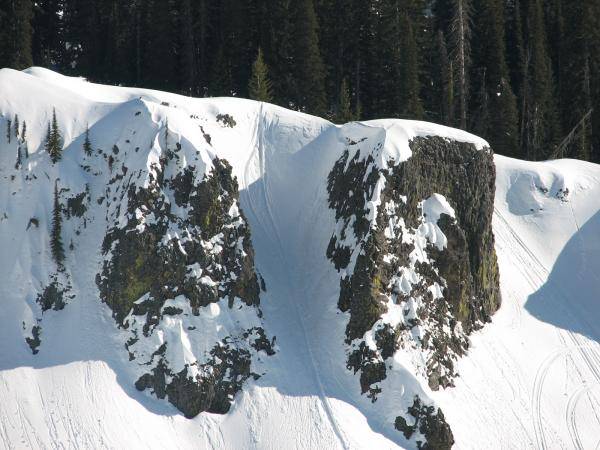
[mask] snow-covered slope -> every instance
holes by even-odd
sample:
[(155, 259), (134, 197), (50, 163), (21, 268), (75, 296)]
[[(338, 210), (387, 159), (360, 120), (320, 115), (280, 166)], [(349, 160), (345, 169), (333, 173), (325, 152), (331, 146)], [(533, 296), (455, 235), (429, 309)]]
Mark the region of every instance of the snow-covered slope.
[[(327, 121), (262, 103), (233, 99), (193, 99), (160, 92), (95, 85), (36, 68), (23, 72), (0, 70), (0, 246), (4, 254), (0, 266), (0, 448), (414, 448), (422, 437), (418, 430), (408, 440), (393, 421), (413, 405), (414, 396), (443, 411), (459, 448), (594, 448), (599, 430), (596, 375), (600, 370), (596, 329), (599, 251), (600, 167), (573, 161), (532, 164), (498, 157), (494, 223), (503, 305), (490, 323), (472, 335), (467, 355), (454, 359), (454, 386), (432, 392), (425, 368), (426, 357), (417, 334), (391, 358), (386, 379), (372, 385), (376, 391), (361, 393), (361, 372), (347, 369), (349, 351), (360, 342), (347, 343), (350, 313), (339, 310), (341, 278), (352, 275), (356, 254), (340, 272), (326, 252), (333, 236), (360, 254), (363, 243), (349, 232), (356, 217), (345, 224), (337, 218), (326, 180), (346, 151), (357, 146), (373, 158), (368, 167), (390, 170), (412, 157), (411, 138), (430, 136), (474, 144), (473, 148), (485, 153), (486, 142), (463, 132), (419, 122), (381, 121), (334, 126)], [(144, 336), (144, 324), (112, 307), (96, 277), (115, 256), (101, 245), (106, 236), (121, 229), (119, 243), (134, 232), (127, 224), (151, 228), (161, 221), (147, 213), (131, 211), (115, 197), (133, 186), (147, 188), (161, 174), (173, 180), (193, 166), (195, 190), (215, 169), (215, 157), (228, 162), (239, 186), (239, 217), (234, 192), (222, 181), (219, 202), (232, 202), (218, 234), (233, 225), (243, 240), (246, 221), (250, 232), (255, 272), (264, 283), (259, 302), (242, 296), (230, 308), (226, 294), (199, 308), (198, 316), (187, 310), (190, 292), (179, 292), (160, 307), (158, 325), (151, 321), (149, 337)], [(156, 364), (153, 351), (170, 342), (162, 356), (174, 372), (203, 363), (213, 344), (237, 335), (231, 347), (248, 352), (252, 376), (245, 377), (227, 415), (204, 412), (188, 420), (168, 402), (156, 398), (156, 383), (142, 393), (133, 384)], [(443, 252), (448, 241), (439, 217), (453, 217), (457, 208), (438, 192), (425, 199), (414, 231), (399, 222), (385, 190), (385, 181), (376, 178), (364, 208), (372, 230), (379, 211), (391, 215), (386, 239), (401, 230), (419, 252), (396, 280), (408, 296), (414, 281), (413, 265), (428, 260), (431, 245)], [(35, 301), (57, 271), (49, 246), (54, 185), (58, 178), (63, 202), (84, 192), (89, 208), (81, 218), (74, 214), (64, 221), (65, 265), (72, 296), (64, 307), (45, 310)], [(216, 259), (224, 237), (203, 236), (207, 223), (182, 220), (195, 215), (192, 195), (181, 201), (176, 182), (158, 192), (170, 206), (165, 234), (186, 249), (196, 225), (201, 232), (197, 243)], [(43, 148), (53, 107), (65, 141), (63, 160), (53, 166)], [(27, 123), (26, 139), (29, 157), (15, 170), (19, 140), (8, 143), (3, 132), (16, 114)], [(185, 259), (199, 285), (213, 285), (217, 276), (210, 261)], [(390, 305), (388, 313), (362, 339), (370, 349), (378, 346), (368, 339), (382, 326), (416, 318)], [(233, 259), (240, 264), (233, 277), (220, 274), (218, 293), (225, 292), (247, 268), (249, 247), (242, 247)], [(26, 341), (38, 323), (42, 330), (35, 356)], [(87, 126), (95, 155), (88, 157), (82, 150)], [(432, 283), (432, 299), (441, 297), (441, 287)], [(131, 181), (127, 174), (140, 174), (139, 181)], [(243, 337), (247, 330), (262, 334)], [(130, 326), (118, 328), (128, 318)]]
[(472, 338), (473, 345), (468, 357), (459, 362), (460, 378), (455, 389), (440, 392), (438, 398), (462, 448), (564, 448), (595, 449), (600, 445), (600, 352), (599, 303), (600, 283), (600, 169), (598, 165), (572, 160), (532, 163), (496, 156), (497, 182), (494, 221), (497, 254), (499, 259), (503, 305), (491, 324)]

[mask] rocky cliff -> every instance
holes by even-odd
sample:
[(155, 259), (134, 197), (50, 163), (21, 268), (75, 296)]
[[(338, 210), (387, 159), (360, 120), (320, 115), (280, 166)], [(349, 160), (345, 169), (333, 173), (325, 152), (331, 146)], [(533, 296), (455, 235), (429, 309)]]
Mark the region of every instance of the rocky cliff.
[[(122, 418), (134, 421), (151, 448), (176, 441), (181, 448), (209, 447), (450, 448), (456, 439), (450, 426), (458, 419), (439, 407), (439, 392), (452, 388), (458, 374), (457, 361), (467, 355), (472, 332), (484, 326), (500, 306), (499, 278), (491, 226), (495, 175), (492, 152), (484, 141), (467, 133), (422, 122), (387, 120), (337, 126), (325, 120), (270, 105), (238, 99), (196, 99), (155, 91), (97, 85), (38, 68), (22, 72), (0, 70), (0, 247), (6, 249), (0, 272), (0, 377), (28, 373), (41, 394), (33, 400), (15, 381), (8, 383), (11, 404), (26, 405), (21, 426), (40, 437), (38, 446), (51, 447), (66, 439), (63, 430), (81, 429), (86, 437), (68, 436), (82, 447), (134, 447), (139, 443)], [(30, 419), (39, 412), (54, 419), (56, 403), (67, 415), (60, 428)], [(107, 426), (98, 432), (100, 412)]]
[[(492, 228), (495, 173), (492, 151), (477, 149), (475, 145), (437, 137), (416, 137), (410, 141), (410, 155), (406, 160), (377, 162), (377, 156), (384, 144), (380, 138), (347, 139), (347, 147), (328, 177), (329, 206), (335, 211), (338, 226), (329, 243), (327, 255), (340, 273), (339, 310), (350, 313), (346, 328), (347, 368), (360, 375), (360, 390), (374, 402), (383, 394), (381, 382), (386, 379), (392, 359), (403, 353), (418, 355), (411, 364), (427, 381), (432, 390), (449, 387), (457, 375), (453, 362), (466, 353), (469, 343), (468, 335), (483, 325), (500, 306), (499, 278)], [(396, 426), (409, 440), (418, 431), (421, 435), (418, 448), (450, 448), (455, 441), (440, 409), (423, 405), (417, 394), (407, 411), (398, 411)]]

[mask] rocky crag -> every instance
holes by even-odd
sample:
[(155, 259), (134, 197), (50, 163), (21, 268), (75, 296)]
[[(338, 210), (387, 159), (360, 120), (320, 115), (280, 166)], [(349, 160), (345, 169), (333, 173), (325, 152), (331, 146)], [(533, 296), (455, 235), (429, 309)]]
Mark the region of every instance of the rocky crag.
[[(193, 145), (179, 133), (169, 129), (168, 116), (172, 108), (135, 99), (118, 110), (117, 123), (109, 123), (112, 134), (116, 126), (118, 136), (108, 144), (100, 123), (60, 151), (69, 155), (69, 159), (52, 161), (46, 150), (22, 157), (13, 178), (16, 191), (44, 191), (46, 185), (56, 186), (50, 219), (31, 218), (27, 227), (33, 234), (40, 227), (48, 227), (49, 242), (42, 244), (49, 269), (31, 306), (34, 316), (23, 324), (25, 339), (34, 354), (52, 349), (44, 348), (45, 318), (50, 310), (59, 313), (82, 298), (82, 288), (73, 284), (74, 273), (79, 275), (87, 269), (96, 276), (83, 281), (97, 299), (109, 308), (122, 341), (123, 351), (130, 363), (136, 388), (169, 401), (187, 417), (193, 417), (204, 411), (223, 414), (227, 412), (236, 394), (247, 380), (261, 377), (260, 360), (274, 354), (270, 338), (264, 330), (260, 305), (261, 284), (256, 273), (249, 226), (240, 207), (237, 181), (228, 162), (212, 153), (209, 134), (201, 133), (201, 145)], [(28, 144), (25, 132), (11, 127), (6, 146), (21, 156)], [(234, 127), (236, 123), (230, 117), (223, 126)], [(86, 267), (77, 267), (77, 260), (86, 262)]]
[[(339, 310), (348, 313), (346, 336), (348, 369), (359, 376), (361, 392), (374, 402), (383, 394), (382, 381), (386, 379), (394, 359), (409, 355), (411, 368), (427, 382), (431, 390), (452, 386), (456, 376), (455, 361), (466, 353), (469, 345), (468, 335), (483, 325), (500, 306), (499, 276), (492, 230), (495, 170), (491, 150), (477, 149), (474, 145), (437, 137), (416, 137), (410, 141), (410, 156), (404, 161), (380, 160), (385, 140), (374, 138), (348, 139), (346, 149), (328, 177), (329, 206), (335, 211), (338, 226), (329, 243), (327, 255), (340, 273)], [(413, 404), (404, 411), (399, 411), (394, 425), (408, 439), (414, 439), (419, 448), (449, 449), (455, 441), (440, 409), (424, 404), (416, 394)]]

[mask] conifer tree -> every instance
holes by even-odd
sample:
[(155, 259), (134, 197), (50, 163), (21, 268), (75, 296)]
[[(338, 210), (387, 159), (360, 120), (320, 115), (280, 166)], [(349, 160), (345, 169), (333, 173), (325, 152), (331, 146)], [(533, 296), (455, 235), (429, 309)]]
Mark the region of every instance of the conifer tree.
[(15, 169), (17, 169), (17, 170), (21, 167), (22, 163), (22, 157), (21, 150), (21, 146), (19, 145), (17, 149), (17, 161), (16, 159)]
[(272, 84), (268, 76), (268, 68), (264, 60), (262, 49), (259, 47), (257, 56), (252, 68), (251, 78), (249, 84), (249, 95), (251, 99), (264, 102), (270, 103), (273, 101), (272, 94)]
[[(567, 153), (580, 159), (589, 160), (593, 152), (593, 134), (594, 128), (591, 120), (582, 120), (588, 112), (594, 109), (594, 86), (600, 79), (600, 64), (597, 60), (600, 49), (600, 31), (598, 31), (597, 18), (600, 14), (600, 5), (592, 0), (583, 0), (576, 2), (566, 2), (561, 10), (564, 29), (563, 39), (559, 42), (560, 48), (560, 83), (559, 87), (560, 97), (560, 106), (563, 112), (562, 118), (563, 132), (567, 134), (576, 127), (577, 138), (570, 146)], [(600, 110), (600, 105), (595, 107)], [(563, 113), (569, 110), (569, 114)]]
[(294, 73), (295, 83), (294, 96), (293, 100), (297, 108), (316, 115), (325, 115), (326, 109), (325, 80), (325, 70), (319, 47), (318, 22), (314, 7), (313, 0), (298, 0), (293, 2), (293, 23), (292, 40), (294, 44), (293, 65), (292, 73)]
[(454, 122), (454, 102), (453, 95), (454, 89), (453, 72), (449, 56), (445, 37), (443, 31), (439, 30), (436, 35), (435, 52), (431, 69), (434, 73), (432, 74), (433, 86), (433, 90), (432, 99), (434, 103), (435, 117), (441, 124), (450, 125)]
[(32, 66), (31, 42), (32, 38), (32, 29), (31, 25), (32, 11), (32, 0), (12, 0), (8, 1), (0, 2), (0, 67), (8, 67), (19, 70)]
[(178, 62), (179, 70), (179, 89), (186, 95), (192, 95), (194, 90), (194, 79), (196, 71), (194, 52), (194, 44), (193, 35), (194, 27), (191, 0), (182, 0), (180, 4), (181, 8), (177, 13), (177, 18), (179, 33), (177, 33), (178, 42), (177, 43), (179, 50), (178, 54), (180, 55)]
[(89, 136), (89, 126), (86, 127), (85, 137), (83, 145), (83, 149), (85, 153), (88, 157), (92, 155), (92, 147), (91, 142)]
[(453, 0), (453, 5), (454, 9), (451, 24), (452, 57), (454, 69), (456, 70), (456, 81), (458, 85), (457, 94), (458, 94), (459, 112), (458, 124), (462, 129), (466, 129), (467, 125), (467, 116), (469, 96), (469, 85), (468, 74), (471, 62), (471, 5), (470, 0)]
[(63, 143), (61, 134), (58, 126), (55, 109), (53, 109), (53, 116), (51, 121), (48, 125), (45, 147), (46, 151), (48, 152), (53, 163), (55, 163), (61, 159), (62, 155), (62, 147)]
[(400, 68), (399, 72), (400, 78), (399, 112), (400, 117), (412, 119), (421, 119), (423, 115), (423, 108), (420, 97), (420, 92), (421, 88), (419, 80), (419, 63), (418, 50), (413, 27), (411, 21), (405, 12), (401, 17), (401, 25), (403, 30), (400, 39)]
[(35, 3), (34, 13), (32, 22), (34, 27), (34, 31), (32, 43), (33, 59), (37, 64), (49, 67), (59, 64), (62, 60), (62, 54), (64, 47), (63, 21), (61, 20), (63, 11), (63, 0), (37, 0)]
[(559, 126), (556, 105), (556, 95), (550, 59), (548, 53), (543, 10), (541, 4), (541, 0), (531, 0), (529, 4), (527, 33), (528, 47), (525, 67), (527, 76), (524, 97), (524, 108), (522, 113), (524, 117), (523, 139), (527, 158), (533, 160), (538, 160), (549, 156), (558, 142), (559, 134)]
[(210, 78), (208, 90), (210, 96), (230, 96), (234, 93), (233, 86), (231, 67), (223, 49), (224, 44), (221, 44), (216, 52), (209, 76)]
[(350, 95), (346, 79), (343, 79), (340, 88), (339, 98), (339, 102), (337, 108), (337, 113), (335, 118), (336, 122), (342, 124), (356, 120), (356, 117), (352, 110), (351, 103)]
[(26, 134), (27, 128), (26, 123), (24, 120), (22, 124), (21, 137), (22, 141), (25, 141), (26, 139)]
[(506, 61), (505, 38), (503, 7), (501, 0), (476, 0), (474, 11), (475, 32), (478, 38), (473, 42), (473, 59), (476, 63), (478, 73), (486, 75), (474, 77), (473, 88), (480, 93), (475, 100), (474, 131), (488, 139), (494, 151), (506, 155), (516, 156), (518, 152), (518, 115), (516, 99), (509, 83), (509, 73)]
[(54, 201), (52, 218), (51, 241), (50, 243), (52, 256), (60, 271), (65, 269), (63, 265), (65, 259), (65, 255), (62, 240), (62, 207), (60, 202), (58, 186), (58, 182), (55, 182), (54, 195)]
[(19, 136), (19, 120), (18, 115), (15, 115), (13, 129), (14, 127), (14, 134), (16, 139), (18, 140)]
[(8, 119), (7, 124), (6, 137), (9, 144), (11, 143), (12, 129), (12, 123), (11, 119)]

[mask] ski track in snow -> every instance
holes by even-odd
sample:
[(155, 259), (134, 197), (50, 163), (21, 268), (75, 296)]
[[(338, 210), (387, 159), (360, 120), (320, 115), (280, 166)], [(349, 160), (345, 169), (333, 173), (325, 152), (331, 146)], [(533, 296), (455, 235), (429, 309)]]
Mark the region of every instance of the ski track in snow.
[[(256, 120), (256, 126), (252, 141), (256, 150), (249, 157), (245, 167), (244, 177), (245, 175), (244, 185), (248, 186), (248, 179), (247, 172), (255, 158), (258, 157), (260, 173), (258, 178), (262, 180), (262, 190), (268, 224), (263, 221), (264, 216), (258, 214), (252, 195), (247, 196), (249, 206), (255, 218), (261, 225), (265, 231), (271, 229), (275, 237), (280, 260), (283, 264), (286, 281), (285, 285), (289, 287), (293, 286), (289, 263), (286, 257), (286, 253), (283, 247), (280, 229), (276, 222), (272, 209), (272, 201), (269, 188), (269, 180), (266, 167), (267, 163), (263, 141), (264, 119), (262, 101)], [(317, 383), (319, 391), (319, 399), (329, 421), (342, 448), (349, 449), (347, 441), (335, 418), (328, 398), (325, 394), (318, 367), (312, 352), (312, 347), (309, 341), (302, 313), (298, 306), (301, 302), (296, 293), (302, 290), (290, 289), (288, 293), (295, 312), (294, 316), (297, 320), (300, 327), (303, 342), (309, 357), (311, 374)]]
[[(533, 390), (532, 403), (536, 441), (539, 448), (544, 449), (549, 449), (544, 428), (542, 409), (542, 402), (544, 382), (556, 360), (562, 357), (569, 356), (573, 351), (577, 352), (594, 378), (594, 382), (600, 385), (600, 356), (597, 345), (584, 344), (578, 335), (570, 331), (557, 329), (557, 333), (562, 343), (563, 347), (554, 351), (540, 365), (536, 373)], [(528, 267), (533, 269), (528, 272), (538, 279), (534, 280), (531, 276), (530, 281), (533, 288), (540, 288), (549, 278), (550, 272), (515, 232), (499, 210), (495, 208), (494, 212), (506, 227), (522, 252), (514, 255), (522, 260), (523, 267)], [(574, 365), (575, 370), (584, 385), (571, 395), (565, 412), (566, 416), (565, 422), (570, 434), (574, 448), (583, 449), (577, 429), (575, 409), (582, 393), (589, 393), (591, 389), (585, 386), (586, 378), (581, 373), (578, 366)], [(592, 405), (593, 413), (600, 425), (600, 420), (596, 408)], [(564, 296), (561, 286), (553, 285), (554, 288)], [(564, 313), (572, 316), (571, 310), (564, 309)], [(532, 268), (541, 269), (541, 275), (537, 270)], [(594, 399), (594, 403), (598, 404), (598, 400)], [(570, 344), (566, 343), (568, 338)], [(568, 207), (572, 210), (572, 205)]]

